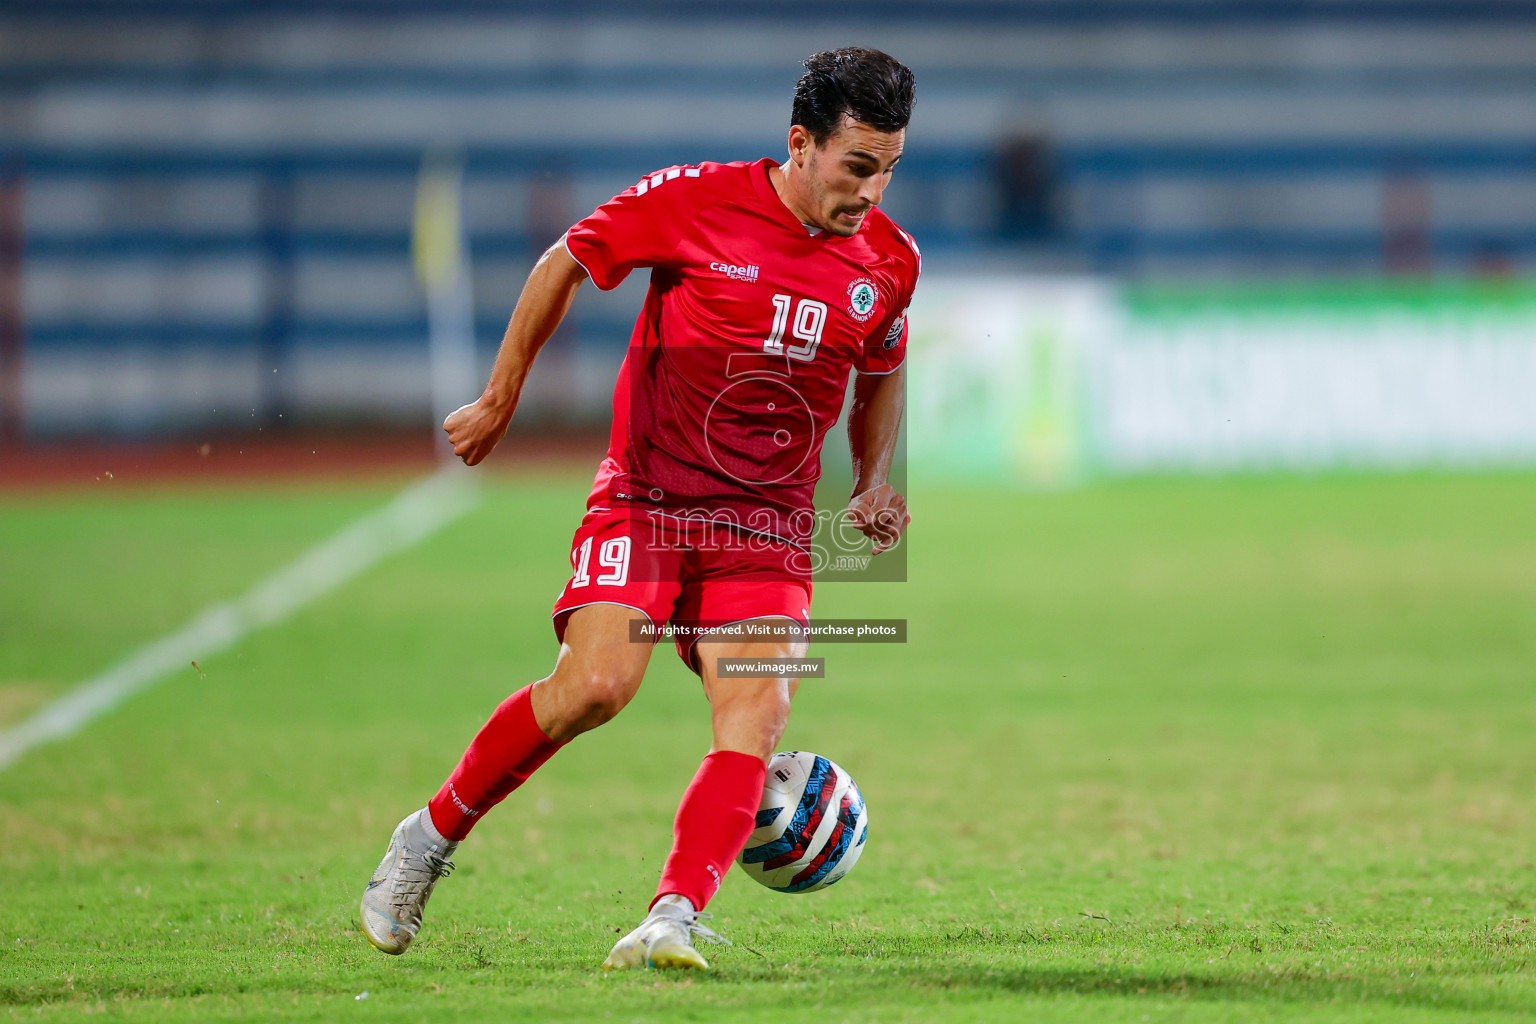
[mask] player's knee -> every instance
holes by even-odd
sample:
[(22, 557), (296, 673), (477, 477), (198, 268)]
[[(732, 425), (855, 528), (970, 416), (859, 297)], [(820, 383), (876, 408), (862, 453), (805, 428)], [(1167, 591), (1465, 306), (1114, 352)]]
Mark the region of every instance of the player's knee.
[(711, 700), (716, 707), (732, 709), (732, 713), (752, 717), (787, 717), (792, 695), (791, 681), (785, 679), (743, 679), (718, 681)]
[(717, 695), (713, 708), (714, 725), (717, 742), (724, 741), (732, 749), (743, 749), (765, 756), (770, 755), (787, 727), (791, 703), (789, 687), (780, 681), (734, 692), (730, 691)]
[(627, 705), (637, 688), (636, 683), (627, 673), (600, 666), (586, 668), (580, 673), (577, 681), (576, 692), (579, 717), (587, 729), (611, 720)]
[(539, 722), (551, 739), (563, 742), (609, 721), (625, 707), (636, 691), (640, 680), (622, 669), (599, 664), (584, 664), (574, 657), (562, 657), (554, 672), (535, 686), (546, 688), (548, 716), (541, 716)]

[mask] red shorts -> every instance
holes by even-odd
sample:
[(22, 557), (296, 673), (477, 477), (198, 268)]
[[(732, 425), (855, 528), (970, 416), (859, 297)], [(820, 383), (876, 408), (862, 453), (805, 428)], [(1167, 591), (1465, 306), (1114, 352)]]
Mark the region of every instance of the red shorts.
[[(658, 627), (667, 622), (724, 624), (767, 616), (786, 617), (808, 627), (812, 586), (806, 554), (791, 544), (759, 535), (749, 535), (701, 520), (653, 515), (643, 508), (589, 509), (573, 538), (571, 557), (574, 572), (551, 613), (557, 640), (562, 640), (569, 613), (589, 604), (614, 603), (644, 612)], [(677, 637), (678, 656), (694, 671), (699, 671), (692, 655), (697, 632), (691, 629)]]

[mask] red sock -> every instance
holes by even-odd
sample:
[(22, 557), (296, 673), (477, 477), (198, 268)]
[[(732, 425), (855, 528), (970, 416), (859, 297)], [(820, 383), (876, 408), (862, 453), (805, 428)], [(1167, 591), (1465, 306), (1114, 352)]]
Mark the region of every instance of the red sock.
[(483, 814), (521, 785), (564, 744), (551, 741), (538, 725), (531, 706), (531, 685), (516, 692), (499, 706), (471, 742), (454, 771), (428, 806), (433, 825), (445, 838), (456, 841), (464, 838)]
[(677, 893), (689, 899), (696, 910), (702, 910), (719, 888), (724, 875), (749, 838), (762, 797), (766, 766), (762, 759), (742, 752), (723, 750), (708, 754), (682, 798), (674, 824), (674, 844), (664, 866), (656, 897)]

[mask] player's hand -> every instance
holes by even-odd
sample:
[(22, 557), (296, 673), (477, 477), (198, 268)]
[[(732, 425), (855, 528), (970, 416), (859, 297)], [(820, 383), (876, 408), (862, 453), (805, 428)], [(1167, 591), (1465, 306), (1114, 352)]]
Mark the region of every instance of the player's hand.
[(894, 547), (911, 520), (904, 497), (886, 482), (852, 497), (844, 516), (874, 542), (872, 554), (877, 555)]
[(511, 411), (493, 405), (483, 396), (478, 401), (461, 407), (446, 417), (442, 427), (447, 433), (455, 454), (470, 466), (476, 465), (488, 455), (505, 434), (511, 419)]

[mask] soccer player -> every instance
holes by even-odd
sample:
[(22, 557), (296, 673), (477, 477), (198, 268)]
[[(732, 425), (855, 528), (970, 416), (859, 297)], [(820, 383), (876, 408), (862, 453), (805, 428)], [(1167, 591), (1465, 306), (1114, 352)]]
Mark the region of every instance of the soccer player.
[[(650, 287), (616, 385), (611, 441), (572, 544), (573, 575), (552, 610), (559, 651), (552, 674), (514, 693), (494, 711), (432, 801), (400, 822), (361, 902), (362, 928), (373, 946), (402, 954), (421, 927), (423, 909), (456, 848), (480, 819), (573, 738), (613, 718), (637, 692), (653, 648), (636, 627), (703, 624), (677, 637), (677, 651), (700, 679), (711, 705), (713, 743), (676, 811), (674, 841), (646, 919), (612, 948), (603, 967), (706, 967), (693, 936), (722, 941), (699, 918), (754, 827), (769, 759), (786, 725), (795, 679), (721, 677), (720, 658), (803, 658), (812, 587), (806, 546), (815, 523), (812, 500), (824, 435), (839, 418), (853, 371), (849, 440), (856, 485), (844, 516), (883, 552), (896, 544), (911, 518), (887, 479), (902, 409), (906, 312), (921, 266), (914, 241), (877, 209), (901, 154), (915, 91), (911, 71), (879, 50), (849, 48), (810, 56), (795, 93), (786, 161), (675, 166), (647, 176), (575, 225), (540, 258), (523, 288), (483, 396), (444, 421), (456, 454), (473, 466), (505, 435), (531, 363), (567, 311), (583, 279), (610, 290), (636, 268), (651, 267)], [(759, 621), (780, 627), (772, 638), (747, 640), (710, 626)]]

